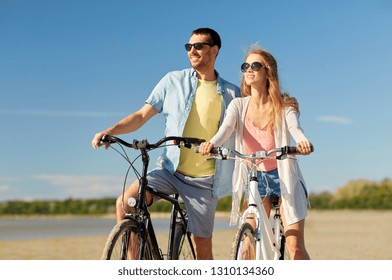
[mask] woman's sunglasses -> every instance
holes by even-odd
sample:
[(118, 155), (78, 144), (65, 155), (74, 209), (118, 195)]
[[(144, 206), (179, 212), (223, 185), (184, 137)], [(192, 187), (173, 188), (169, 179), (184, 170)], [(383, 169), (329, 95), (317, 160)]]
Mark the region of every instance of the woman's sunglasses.
[(254, 62), (251, 64), (247, 63), (243, 63), (241, 66), (241, 70), (242, 72), (246, 72), (249, 68), (249, 67), (254, 71), (258, 71), (262, 68), (265, 68), (265, 66), (259, 62)]
[(192, 47), (192, 46), (197, 50), (201, 50), (204, 46), (205, 45), (214, 46), (214, 44), (206, 42), (196, 42), (198, 43), (191, 44), (189, 43), (185, 44), (185, 48), (187, 52), (191, 51)]

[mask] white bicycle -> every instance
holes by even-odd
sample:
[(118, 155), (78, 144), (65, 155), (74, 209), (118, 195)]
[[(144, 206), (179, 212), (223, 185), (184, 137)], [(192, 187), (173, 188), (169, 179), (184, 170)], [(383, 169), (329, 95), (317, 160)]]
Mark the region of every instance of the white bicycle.
[[(298, 153), (296, 147), (288, 147), (276, 148), (269, 151), (259, 151), (253, 154), (242, 154), (235, 150), (222, 146), (213, 148), (210, 153), (215, 155), (211, 158), (222, 160), (243, 160), (251, 163), (250, 173), (248, 185), (248, 207), (241, 216), (239, 223), (239, 227), (234, 239), (231, 256), (233, 260), (279, 260), (290, 259), (289, 253), (286, 247), (283, 225), (279, 208), (279, 198), (275, 197), (272, 201), (274, 215), (269, 218), (263, 205), (263, 200), (260, 196), (258, 189), (258, 182), (256, 161), (271, 159), (283, 160), (288, 159), (295, 160), (295, 157), (289, 156)], [(255, 228), (247, 221), (254, 218)], [(267, 185), (268, 189), (268, 180)]]

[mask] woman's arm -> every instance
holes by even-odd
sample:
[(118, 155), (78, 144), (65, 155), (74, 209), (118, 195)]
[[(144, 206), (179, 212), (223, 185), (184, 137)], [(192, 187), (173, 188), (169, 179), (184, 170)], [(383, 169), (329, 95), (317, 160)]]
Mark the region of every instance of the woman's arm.
[(297, 148), (300, 150), (301, 154), (310, 154), (312, 151), (312, 145), (305, 135), (299, 121), (299, 114), (297, 110), (293, 107), (289, 107), (285, 109), (286, 124), (287, 122), (288, 129), (291, 135), (294, 139), (297, 145)]
[(200, 145), (199, 151), (203, 156), (209, 153), (213, 147), (221, 146), (226, 140), (228, 140), (234, 131), (237, 125), (238, 119), (240, 116), (237, 103), (238, 103), (235, 98), (229, 105), (224, 118), (223, 122), (218, 131), (212, 139), (207, 142), (205, 142)]

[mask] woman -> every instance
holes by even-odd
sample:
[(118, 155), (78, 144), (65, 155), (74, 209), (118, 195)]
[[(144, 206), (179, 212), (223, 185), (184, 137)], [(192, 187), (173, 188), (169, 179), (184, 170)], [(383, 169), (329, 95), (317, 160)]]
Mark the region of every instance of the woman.
[[(290, 145), (290, 134), (294, 139), (301, 154), (310, 154), (312, 145), (305, 136), (298, 120), (299, 114), (298, 105), (295, 98), (290, 98), (287, 94), (283, 94), (280, 87), (276, 60), (270, 53), (258, 47), (248, 52), (245, 57), (245, 62), (240, 66), (243, 73), (241, 85), (242, 98), (235, 98), (228, 107), (227, 114), (221, 127), (217, 133), (210, 141), (200, 144), (200, 154), (207, 155), (214, 146), (219, 146), (236, 131), (236, 148), (239, 152), (248, 154), (257, 151)], [(270, 160), (258, 163), (259, 190), (261, 197), (265, 197), (264, 204), (267, 213), (270, 213), (271, 199), (274, 195), (280, 197), (282, 217), (285, 229), (286, 243), (292, 259), (310, 259), (305, 247), (304, 234), (305, 219), (308, 205), (308, 199), (304, 181), (296, 160)], [(231, 218), (231, 225), (239, 220), (239, 206), (245, 183), (247, 179), (247, 167), (237, 161), (233, 177), (233, 200)], [(267, 190), (265, 180), (269, 181)]]

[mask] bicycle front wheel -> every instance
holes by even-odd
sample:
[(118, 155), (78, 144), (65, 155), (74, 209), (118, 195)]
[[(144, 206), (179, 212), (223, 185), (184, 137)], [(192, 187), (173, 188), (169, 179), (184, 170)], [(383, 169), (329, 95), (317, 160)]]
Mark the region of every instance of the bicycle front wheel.
[(284, 235), (281, 235), (281, 243), (280, 252), (281, 256), (280, 256), (279, 260), (291, 260), (291, 258), (288, 250), (286, 244), (286, 240)]
[[(137, 221), (130, 219), (125, 219), (116, 225), (111, 232), (106, 242), (101, 259), (104, 260), (114, 260), (143, 259), (139, 256), (141, 243), (141, 237), (138, 232), (139, 224)], [(144, 259), (148, 260), (154, 259), (151, 242), (147, 233), (145, 249)]]
[(195, 253), (191, 237), (191, 235), (187, 230), (185, 225), (181, 222), (176, 224), (174, 237), (173, 252), (172, 260), (193, 260), (196, 258)]
[(256, 260), (256, 242), (255, 233), (253, 227), (248, 223), (244, 223), (240, 228), (237, 233), (234, 240), (232, 249), (231, 258), (234, 260)]

